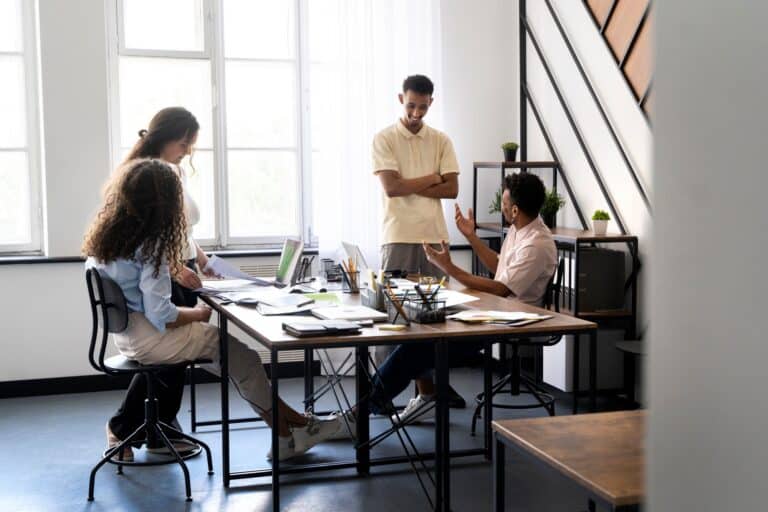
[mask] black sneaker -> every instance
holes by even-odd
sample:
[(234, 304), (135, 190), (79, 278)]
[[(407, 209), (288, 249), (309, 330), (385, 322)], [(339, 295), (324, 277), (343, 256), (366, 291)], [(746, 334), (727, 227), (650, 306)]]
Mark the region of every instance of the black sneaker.
[(449, 408), (458, 409), (462, 409), (466, 408), (466, 402), (464, 398), (460, 395), (458, 393), (452, 386), (449, 386), (449, 393), (448, 402)]

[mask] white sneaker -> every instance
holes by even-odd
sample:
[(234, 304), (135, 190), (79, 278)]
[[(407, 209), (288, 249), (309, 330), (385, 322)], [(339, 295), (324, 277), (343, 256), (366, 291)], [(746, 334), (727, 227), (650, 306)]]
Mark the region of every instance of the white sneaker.
[(422, 395), (418, 395), (417, 397), (410, 399), (404, 410), (398, 414), (392, 415), (392, 421), (396, 424), (400, 422), (404, 424), (411, 424), (418, 423), (426, 419), (432, 419), (435, 415), (435, 408), (434, 397), (426, 397)]
[(295, 442), (295, 448), (297, 452), (305, 452), (317, 444), (330, 439), (340, 430), (342, 422), (340, 416), (333, 415), (326, 417), (319, 417), (311, 414), (307, 414), (308, 422), (305, 426), (292, 428), (292, 435)]
[[(295, 442), (292, 436), (286, 437), (282, 437), (278, 437), (279, 460), (283, 461), (304, 453), (303, 451), (297, 452), (295, 446)], [(267, 459), (272, 461), (272, 450), (271, 447), (267, 455)]]
[(356, 439), (356, 433), (357, 423), (355, 414), (350, 410), (343, 413), (339, 411), (332, 414), (331, 417), (337, 417), (340, 423), (340, 427), (338, 431), (328, 439), (330, 440), (345, 440), (349, 439), (354, 440)]

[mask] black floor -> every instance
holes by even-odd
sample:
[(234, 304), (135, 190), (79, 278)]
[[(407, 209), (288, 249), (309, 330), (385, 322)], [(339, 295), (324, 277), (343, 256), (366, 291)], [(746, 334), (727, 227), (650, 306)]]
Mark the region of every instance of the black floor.
[[(215, 427), (200, 428), (198, 435), (213, 449), (215, 474), (208, 477), (203, 456), (188, 461), (194, 502), (185, 503), (183, 477), (178, 465), (126, 469), (123, 476), (116, 475), (114, 466), (105, 465), (96, 476), (95, 502), (86, 502), (89, 472), (105, 447), (104, 423), (120, 401), (122, 391), (103, 392), (0, 400), (0, 512), (19, 511), (246, 511), (271, 510), (271, 492), (269, 479), (234, 481), (230, 489), (224, 489), (221, 480), (220, 431)], [(409, 465), (374, 467), (369, 477), (359, 478), (352, 470), (283, 476), (280, 496), (283, 510), (397, 512), (428, 509), (428, 503)], [(586, 509), (586, 497), (564, 479), (543, 474), (540, 468), (511, 460), (507, 468), (508, 511), (577, 511)], [(452, 510), (485, 511), (491, 509), (491, 465), (480, 457), (455, 460), (452, 465)], [(475, 439), (469, 433), (473, 396), (483, 387), (480, 370), (463, 369), (451, 371), (451, 384), (468, 400), (468, 409), (451, 411), (451, 448), (482, 447), (482, 430)], [(244, 470), (267, 466), (265, 455), (269, 447), (269, 431), (254, 422), (234, 426), (232, 437), (232, 470)], [(297, 461), (301, 463), (351, 459), (355, 456), (350, 442), (337, 441), (318, 446)], [(214, 420), (219, 411), (218, 384), (198, 385), (198, 415)], [(419, 450), (432, 451), (434, 446), (432, 422), (408, 428)], [(295, 407), (300, 403), (303, 387), (301, 379), (281, 380), (281, 395)], [(403, 452), (396, 439), (392, 437), (374, 449), (373, 456), (399, 455)], [(250, 410), (233, 390), (231, 397), (233, 416), (252, 416)], [(496, 418), (545, 415), (542, 409), (527, 412), (495, 410)], [(189, 430), (188, 393), (179, 418), (185, 430)], [(564, 397), (558, 401), (558, 414), (570, 414), (570, 399)], [(329, 394), (318, 404), (318, 409), (336, 409)], [(374, 419), (371, 428), (373, 433), (386, 427), (387, 419)], [(408, 397), (404, 395), (395, 402), (404, 404)], [(344, 386), (354, 390), (352, 378)]]

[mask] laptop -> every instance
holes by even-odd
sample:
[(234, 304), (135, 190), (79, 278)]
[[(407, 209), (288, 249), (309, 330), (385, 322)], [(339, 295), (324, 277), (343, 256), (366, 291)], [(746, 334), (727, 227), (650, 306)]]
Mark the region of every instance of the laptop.
[(355, 265), (358, 270), (365, 270), (370, 269), (361, 251), (357, 245), (349, 242), (341, 241), (342, 245), (348, 258), (355, 262)]
[(292, 286), (296, 283), (298, 263), (302, 254), (304, 245), (303, 241), (289, 238), (285, 240), (278, 265), (276, 276), (273, 278), (257, 278), (253, 281), (263, 285), (272, 285), (278, 288), (283, 288), (287, 286)]

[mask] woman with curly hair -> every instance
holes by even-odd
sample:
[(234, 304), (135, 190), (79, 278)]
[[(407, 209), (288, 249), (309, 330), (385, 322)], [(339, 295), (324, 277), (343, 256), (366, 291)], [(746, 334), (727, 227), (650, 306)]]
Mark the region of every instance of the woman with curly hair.
[[(127, 330), (114, 335), (115, 345), (124, 356), (143, 364), (170, 364), (201, 358), (215, 361), (205, 368), (219, 375), (219, 329), (208, 323), (212, 309), (202, 304), (191, 307), (174, 305), (171, 300), (171, 277), (182, 264), (181, 256), (187, 236), (182, 185), (178, 175), (166, 162), (155, 159), (129, 161), (108, 186), (104, 205), (86, 235), (82, 251), (88, 256), (86, 268), (95, 268), (116, 282), (124, 293), (130, 314)], [(270, 386), (258, 353), (230, 335), (228, 341), (230, 376), (239, 393), (266, 422), (278, 430), (281, 459), (291, 458), (336, 434), (340, 425), (338, 418), (326, 419), (299, 413), (280, 400), (277, 405), (279, 425), (271, 425), (271, 395)]]
[[(156, 158), (168, 163), (182, 181), (186, 227), (183, 248), (177, 256), (182, 264), (172, 266), (171, 301), (178, 306), (196, 306), (198, 294), (193, 291), (201, 286), (201, 281), (195, 270), (197, 265), (203, 272), (209, 259), (192, 237), (193, 226), (199, 222), (199, 208), (187, 189), (187, 176), (181, 164), (184, 158), (191, 155), (199, 134), (199, 123), (193, 114), (183, 107), (168, 107), (157, 112), (151, 119), (147, 129), (138, 130), (139, 137), (122, 164), (138, 158)], [(106, 425), (107, 444), (110, 448), (132, 433), (144, 421), (144, 403), (147, 395), (146, 380), (143, 375), (136, 375), (132, 380), (121, 405)], [(174, 425), (178, 430), (183, 430), (175, 418), (181, 406), (185, 381), (185, 368), (174, 368), (158, 373), (160, 384), (156, 391), (159, 402), (159, 418), (164, 422)], [(173, 443), (180, 452), (191, 451), (194, 447), (187, 443)], [(165, 451), (164, 447), (157, 448), (149, 447), (150, 451)], [(127, 453), (129, 461), (133, 454)]]

